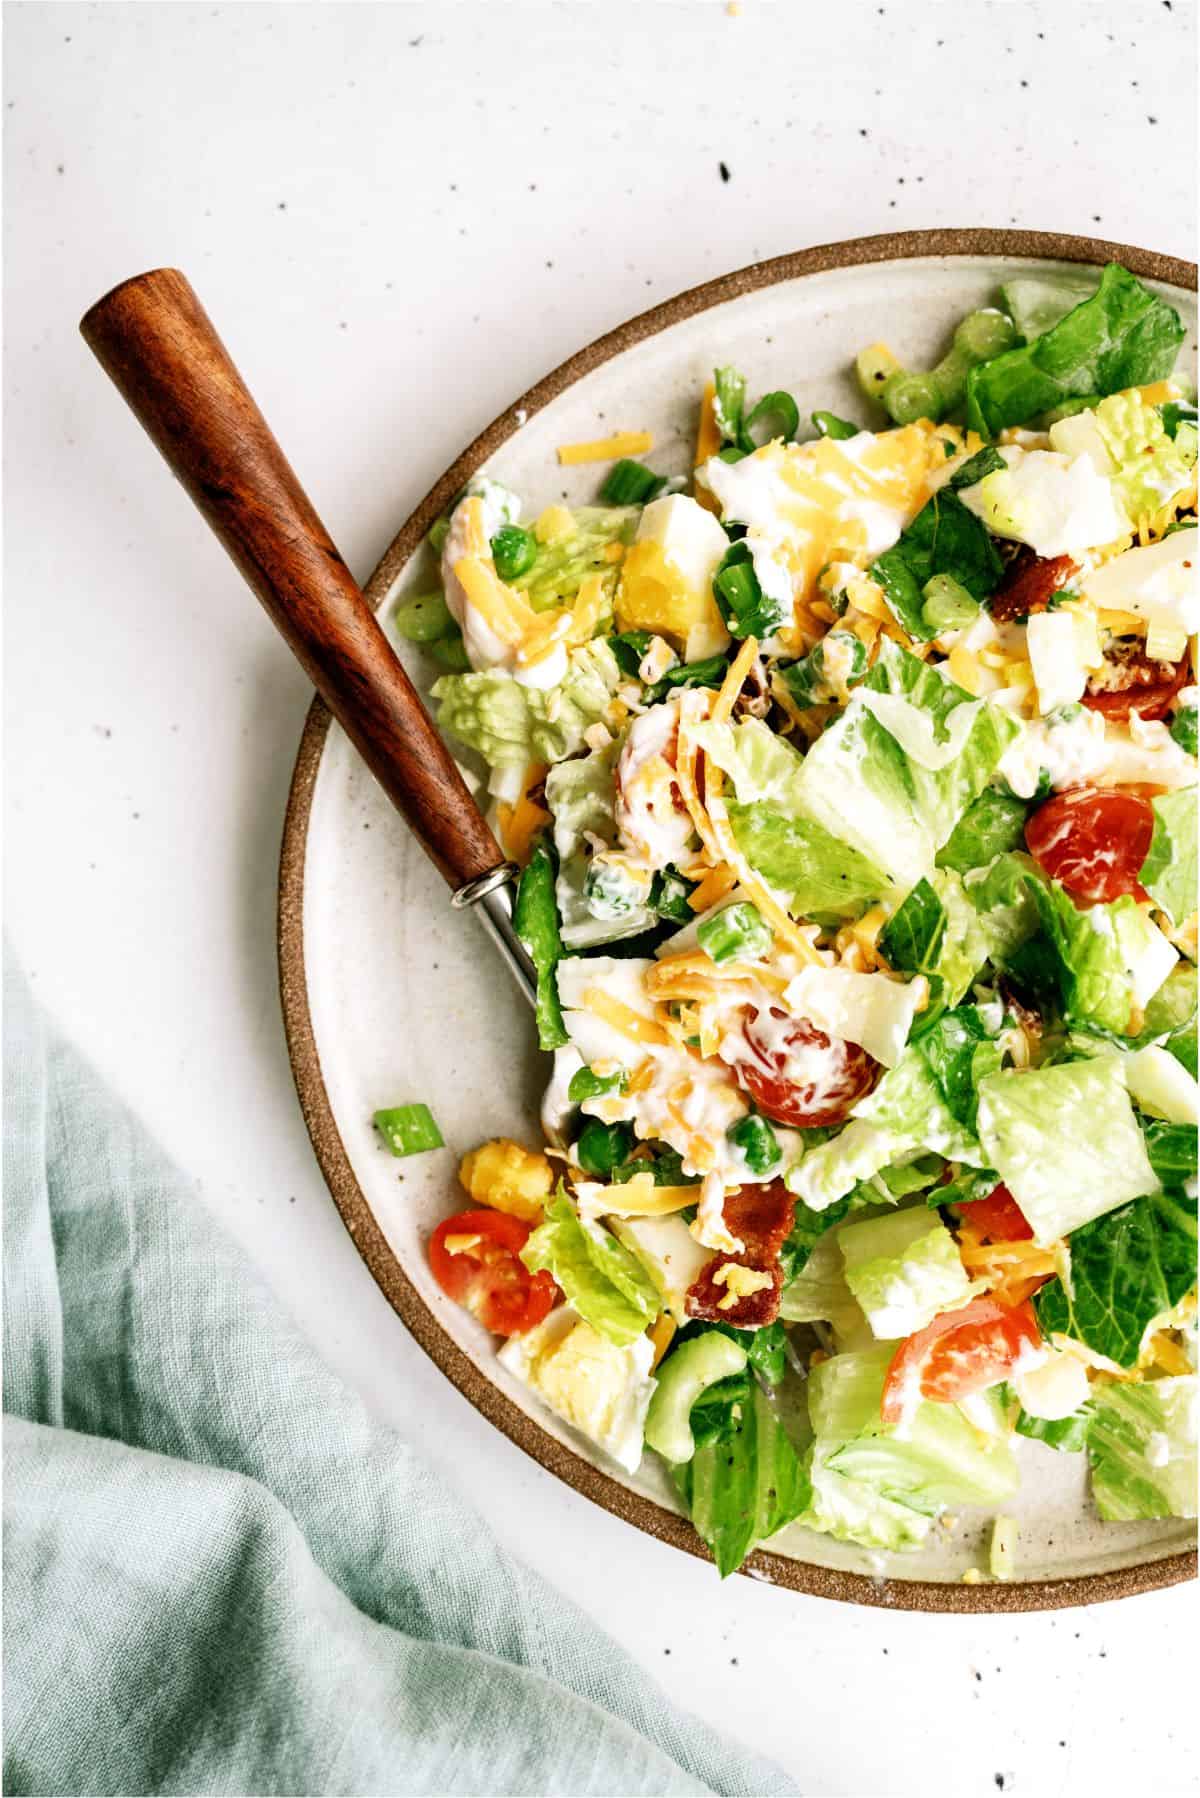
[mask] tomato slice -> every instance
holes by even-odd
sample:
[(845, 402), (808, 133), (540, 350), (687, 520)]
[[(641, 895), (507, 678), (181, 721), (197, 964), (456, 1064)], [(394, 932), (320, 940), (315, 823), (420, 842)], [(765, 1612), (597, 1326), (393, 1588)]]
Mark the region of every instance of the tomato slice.
[(789, 1127), (829, 1126), (844, 1121), (854, 1104), (872, 1090), (881, 1067), (862, 1047), (837, 1038), (831, 1039), (806, 1019), (794, 1018), (773, 1006), (766, 1014), (747, 1008), (742, 1017), (743, 1051), (732, 1062), (733, 1077), (764, 1115)]
[(1142, 901), (1148, 897), (1137, 880), (1153, 836), (1154, 814), (1150, 801), (1124, 790), (1075, 787), (1047, 800), (1029, 817), (1025, 829), (1026, 846), (1048, 876), (1059, 881), (1074, 898), (1085, 906), (1114, 900), (1127, 893)]
[(1135, 712), (1148, 721), (1164, 718), (1179, 690), (1187, 683), (1189, 664), (1186, 656), (1175, 665), (1148, 657), (1140, 640), (1128, 640), (1120, 643), (1105, 655), (1110, 669), (1105, 673), (1103, 685), (1093, 687), (1091, 681), (1082, 698), (1085, 705), (1114, 721), (1126, 721)]
[(882, 1420), (889, 1425), (901, 1422), (914, 1393), (937, 1402), (954, 1403), (1004, 1380), (1024, 1349), (1041, 1347), (1042, 1338), (1034, 1312), (1028, 1301), (1010, 1309), (987, 1297), (975, 1300), (956, 1311), (943, 1314), (899, 1345), (886, 1374), (881, 1409)]
[(486, 1208), (458, 1213), (439, 1224), (429, 1243), (429, 1259), (435, 1278), (448, 1296), (468, 1309), (487, 1329), (504, 1336), (524, 1333), (543, 1321), (556, 1302), (558, 1291), (552, 1276), (544, 1270), (531, 1274), (518, 1257), (530, 1234), (530, 1226), (516, 1218)]
[(966, 1203), (957, 1208), (959, 1218), (977, 1232), (982, 1241), (996, 1243), (1032, 1240), (1033, 1232), (1015, 1200), (1005, 1185), (999, 1184), (987, 1198)]

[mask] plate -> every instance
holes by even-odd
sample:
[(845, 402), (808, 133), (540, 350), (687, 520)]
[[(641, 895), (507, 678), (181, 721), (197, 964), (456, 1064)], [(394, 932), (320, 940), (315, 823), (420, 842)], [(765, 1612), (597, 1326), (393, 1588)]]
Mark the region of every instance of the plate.
[[(497, 1362), (492, 1337), (438, 1289), (424, 1247), (436, 1222), (463, 1203), (455, 1176), (458, 1155), (494, 1134), (539, 1143), (538, 1104), (549, 1060), (536, 1049), (530, 1017), (476, 920), (450, 910), (444, 885), (317, 699), (302, 737), (286, 819), (280, 881), (279, 954), (285, 1025), (300, 1101), (320, 1165), (347, 1227), (376, 1280), (417, 1341), (477, 1409), (553, 1474), (631, 1524), (680, 1549), (705, 1555), (653, 1456), (630, 1477), (555, 1418)], [(397, 596), (428, 584), (432, 570), (424, 534), (472, 473), (485, 469), (523, 494), (530, 516), (550, 502), (594, 499), (600, 470), (557, 468), (555, 446), (629, 427), (654, 431), (656, 468), (684, 471), (690, 466), (698, 396), (713, 365), (728, 361), (746, 370), (753, 390), (790, 389), (804, 414), (817, 407), (864, 416), (849, 370), (857, 349), (883, 336), (909, 366), (930, 366), (961, 315), (992, 300), (999, 282), (1020, 269), (1119, 260), (1168, 296), (1196, 332), (1195, 267), (1171, 258), (1098, 240), (1006, 231), (938, 231), (862, 239), (803, 251), (711, 281), (643, 314), (583, 350), (512, 405), (449, 468), (398, 534), (366, 587), (385, 624)], [(799, 1591), (892, 1608), (956, 1611), (1040, 1609), (1107, 1599), (1173, 1583), (1195, 1574), (1194, 1528), (1184, 1520), (1102, 1525), (1090, 1510), (1080, 1458), (1021, 1440), (1022, 1490), (1010, 1508), (1020, 1523), (1019, 1581), (964, 1585), (965, 1570), (984, 1564), (988, 1517), (965, 1515), (915, 1554), (879, 1556), (793, 1525), (748, 1559), (746, 1573)], [(399, 1163), (383, 1150), (370, 1122), (376, 1108), (415, 1097), (432, 1104), (449, 1148)], [(432, 672), (412, 646), (397, 646), (419, 689), (427, 692)]]

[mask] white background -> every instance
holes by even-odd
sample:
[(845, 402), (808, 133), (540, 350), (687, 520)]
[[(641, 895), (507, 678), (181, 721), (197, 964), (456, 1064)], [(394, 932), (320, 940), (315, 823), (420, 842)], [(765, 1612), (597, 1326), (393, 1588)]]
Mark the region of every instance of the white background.
[(360, 1263), (326, 1194), (299, 1118), (282, 1039), (274, 967), (275, 863), (288, 778), (308, 699), (303, 679), (85, 351), (74, 326), (85, 306), (124, 275), (169, 262), (188, 271), (351, 565), (363, 576), (439, 471), (484, 423), (562, 357), (627, 316), (715, 273), (814, 242), (907, 226), (1011, 224), (1088, 233), (1194, 255), (1192, 0), (963, 0), (942, 4), (746, 0), (739, 17), (720, 4), (462, 4), (10, 5), (6, 9), (7, 918), (37, 991), (178, 1157), (328, 1359), (480, 1505), (507, 1545), (577, 1597), (678, 1699), (784, 1763), (810, 1794), (982, 1794), (1182, 1792), (1194, 1697), (1187, 1588), (1060, 1616), (977, 1620), (880, 1614), (732, 1581), (635, 1533), (554, 1482), (474, 1413), (407, 1337)]

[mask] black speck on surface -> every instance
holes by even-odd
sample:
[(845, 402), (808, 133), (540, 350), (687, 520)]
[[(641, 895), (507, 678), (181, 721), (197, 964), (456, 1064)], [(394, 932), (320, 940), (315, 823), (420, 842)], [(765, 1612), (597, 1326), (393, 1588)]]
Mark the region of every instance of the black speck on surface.
[(423, 33), (412, 39), (408, 40), (408, 47), (415, 48), (420, 46), (424, 40)]
[(289, 1204), (296, 1204), (296, 1195), (289, 1195)]
[(1157, 117), (1153, 115), (1148, 115), (1148, 123), (1155, 126), (1158, 122)]
[(1021, 88), (1029, 88), (1029, 83), (1027, 79), (1022, 78), (1019, 84)]
[(544, 266), (548, 269), (552, 269), (554, 265), (552, 260), (547, 259)]
[(664, 1656), (670, 1656), (671, 1652), (671, 1648), (667, 1647), (663, 1649)]
[(281, 201), (277, 203), (277, 210), (282, 211), (287, 211), (287, 201)]
[(993, 1776), (996, 1787), (1000, 1790), (1005, 1790), (1005, 1775), (1000, 1772), (996, 1772)]
[(723, 182), (729, 182), (731, 178), (731, 173), (726, 163), (723, 160), (718, 163), (720, 177)]
[(859, 135), (864, 138), (869, 137), (869, 132), (867, 128), (863, 128), (859, 127)]
[(977, 1682), (981, 1682), (983, 1677), (981, 1671), (975, 1669), (974, 1673), (974, 1677)]
[(733, 1667), (737, 1667), (739, 1663), (737, 1657), (731, 1657), (730, 1664)]
[(344, 331), (348, 329), (348, 325), (346, 321), (339, 321), (339, 329)]
[(56, 166), (56, 173), (61, 176), (65, 173), (65, 165), (59, 162)]
[(131, 814), (134, 821), (140, 820), (141, 815), (139, 811), (135, 811)]

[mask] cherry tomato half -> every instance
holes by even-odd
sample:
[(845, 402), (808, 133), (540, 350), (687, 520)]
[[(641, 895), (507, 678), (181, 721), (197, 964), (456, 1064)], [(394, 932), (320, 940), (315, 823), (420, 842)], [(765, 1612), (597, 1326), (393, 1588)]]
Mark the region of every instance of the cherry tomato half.
[(1033, 1231), (1007, 1187), (1000, 1183), (987, 1198), (964, 1204), (957, 1208), (957, 1215), (986, 1242), (1001, 1243), (1032, 1240)]
[(448, 1296), (468, 1309), (487, 1329), (504, 1336), (524, 1333), (543, 1321), (557, 1300), (555, 1280), (544, 1270), (531, 1274), (518, 1257), (530, 1234), (530, 1226), (513, 1217), (486, 1208), (460, 1212), (439, 1224), (429, 1243), (429, 1259), (435, 1278)]
[(1042, 1340), (1034, 1311), (1028, 1301), (1010, 1309), (985, 1296), (956, 1311), (945, 1313), (899, 1345), (886, 1374), (881, 1408), (882, 1420), (889, 1424), (900, 1423), (915, 1386), (921, 1397), (944, 1403), (954, 1403), (1005, 1380), (1023, 1350), (1040, 1347)]
[(1043, 803), (1029, 818), (1025, 828), (1026, 846), (1045, 872), (1084, 905), (1112, 901), (1127, 893), (1142, 901), (1147, 896), (1137, 880), (1153, 836), (1154, 814), (1150, 801), (1125, 790), (1073, 787)]
[(843, 1122), (854, 1104), (872, 1090), (881, 1068), (864, 1049), (839, 1038), (831, 1039), (806, 1019), (789, 1018), (786, 1013), (773, 1007), (767, 1016), (748, 1009), (743, 1015), (742, 1034), (748, 1053), (731, 1064), (734, 1078), (764, 1115), (788, 1127), (827, 1126)]

